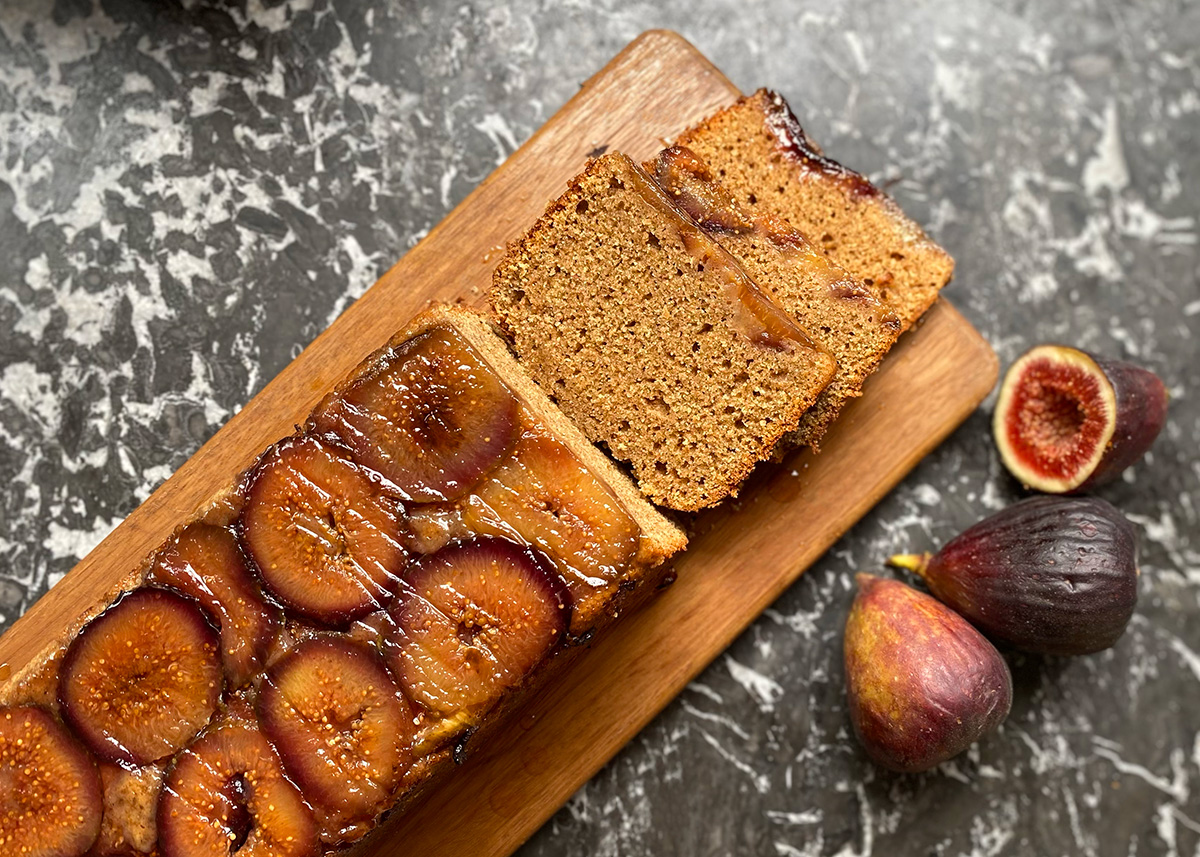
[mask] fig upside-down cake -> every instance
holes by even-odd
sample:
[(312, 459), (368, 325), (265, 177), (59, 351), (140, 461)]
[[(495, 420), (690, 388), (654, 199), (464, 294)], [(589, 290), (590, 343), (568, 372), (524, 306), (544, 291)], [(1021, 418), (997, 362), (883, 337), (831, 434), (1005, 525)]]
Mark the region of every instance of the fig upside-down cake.
[(607, 627), (633, 595), (653, 587), (686, 539), (561, 415), (521, 370), (485, 321), (465, 309), (439, 308), (421, 315), (320, 402), (303, 429), (271, 446), (212, 508), (181, 527), (101, 605), (0, 689), (0, 850), (11, 855), (111, 855), (313, 857), (359, 839), (451, 762), (477, 726), (488, 726), (551, 665), (570, 640)]

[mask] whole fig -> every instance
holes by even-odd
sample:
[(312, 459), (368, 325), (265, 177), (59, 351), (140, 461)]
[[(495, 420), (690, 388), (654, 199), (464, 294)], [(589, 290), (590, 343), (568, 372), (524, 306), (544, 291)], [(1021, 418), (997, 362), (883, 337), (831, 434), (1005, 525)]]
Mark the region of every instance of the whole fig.
[(1135, 609), (1137, 594), (1136, 534), (1132, 524), (1110, 503), (1095, 497), (1039, 496), (1025, 499), (967, 529), (935, 554), (894, 556), (889, 563), (919, 573), (935, 596), (968, 619), (989, 638), (1022, 651), (1058, 655), (1088, 654), (1111, 647), (1124, 631)]
[(1010, 711), (1013, 682), (1007, 664), (994, 647), (964, 619), (933, 598), (898, 581), (858, 574), (859, 590), (846, 625), (844, 651), (849, 710), (856, 734), (870, 757), (880, 765), (899, 772), (925, 771), (956, 755), (1003, 722)]

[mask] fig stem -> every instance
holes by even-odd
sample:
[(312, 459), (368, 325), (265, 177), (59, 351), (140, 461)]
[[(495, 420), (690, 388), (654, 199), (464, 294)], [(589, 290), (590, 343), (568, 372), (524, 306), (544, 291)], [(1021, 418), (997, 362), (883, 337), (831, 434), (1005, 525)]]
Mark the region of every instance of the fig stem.
[(901, 568), (917, 574), (923, 577), (934, 554), (928, 552), (917, 554), (898, 554), (890, 557), (886, 564), (892, 567)]

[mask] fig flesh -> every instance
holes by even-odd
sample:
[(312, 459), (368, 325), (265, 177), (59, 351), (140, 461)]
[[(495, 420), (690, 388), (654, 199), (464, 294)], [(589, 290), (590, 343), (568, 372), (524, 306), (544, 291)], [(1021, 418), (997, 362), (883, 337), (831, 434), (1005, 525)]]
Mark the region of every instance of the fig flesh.
[(849, 709), (855, 732), (871, 759), (880, 765), (898, 772), (926, 771), (960, 753), (1003, 722), (1011, 710), (1012, 680), (1007, 664), (993, 646), (964, 619), (928, 595), (899, 582), (861, 573), (858, 577), (859, 590), (845, 628), (844, 653)]
[(42, 857), (78, 857), (91, 847), (99, 832), (103, 808), (100, 778), (95, 763), (89, 754), (49, 712), (33, 706), (0, 708), (0, 841), (5, 855), (38, 855)]
[(1136, 533), (1131, 523), (1114, 506), (1096, 497), (1037, 496), (1023, 500), (969, 528), (934, 554), (893, 556), (889, 563), (919, 573), (935, 597), (964, 616), (992, 640), (1022, 651), (1058, 655), (1090, 654), (1111, 647), (1124, 632), (1135, 608), (1137, 595)]
[(1147, 451), (1166, 422), (1167, 392), (1161, 380), (1149, 370), (1124, 362), (1101, 359), (1067, 346), (1041, 345), (1030, 350), (1013, 364), (1002, 382), (992, 428), (1004, 465), (1024, 486), (1048, 493), (1079, 492), (1112, 480)]

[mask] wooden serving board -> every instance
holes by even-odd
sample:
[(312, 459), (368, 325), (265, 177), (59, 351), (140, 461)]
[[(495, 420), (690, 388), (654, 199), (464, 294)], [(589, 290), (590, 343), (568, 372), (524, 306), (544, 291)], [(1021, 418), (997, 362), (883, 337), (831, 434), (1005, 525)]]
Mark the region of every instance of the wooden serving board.
[[(370, 856), (508, 855), (648, 722), (809, 566), (975, 409), (994, 385), (998, 370), (995, 355), (974, 329), (944, 300), (899, 342), (860, 400), (844, 412), (815, 457), (806, 453), (756, 474), (736, 506), (718, 508), (694, 521), (690, 549), (677, 561), (678, 581), (642, 610), (629, 616), (517, 713), (494, 741), (356, 851)], [(535, 220), (597, 149), (620, 150), (639, 161), (653, 155), (670, 137), (738, 97), (736, 88), (683, 38), (671, 32), (651, 31), (640, 36), (589, 81), (546, 125), (502, 165), (12, 627), (0, 640), (0, 663), (17, 670), (104, 594), (269, 445), (304, 419), (319, 397), (431, 300), (481, 302), (499, 252)]]

